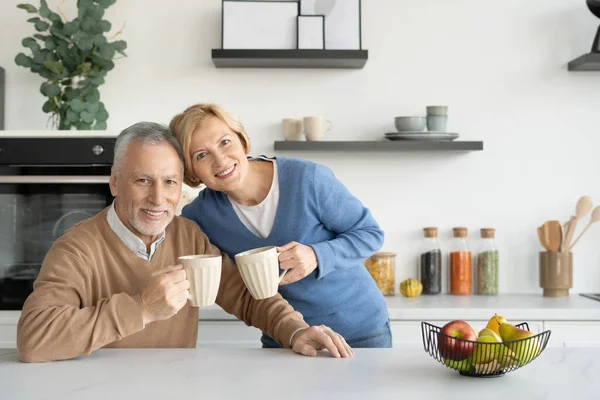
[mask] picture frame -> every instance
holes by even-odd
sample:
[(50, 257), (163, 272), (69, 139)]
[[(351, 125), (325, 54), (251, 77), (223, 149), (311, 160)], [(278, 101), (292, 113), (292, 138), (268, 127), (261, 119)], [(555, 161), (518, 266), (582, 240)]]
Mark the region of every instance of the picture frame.
[(276, 1), (234, 0), (222, 0), (222, 49), (296, 49), (298, 41), (297, 36), (297, 17), (299, 13), (299, 1)]
[(352, 50), (362, 50), (361, 13), (361, 0), (300, 0), (300, 15), (324, 15), (325, 23), (325, 49)]
[(297, 49), (325, 49), (325, 20), (324, 15), (299, 15), (297, 18), (297, 26), (298, 30), (297, 34), (298, 42)]

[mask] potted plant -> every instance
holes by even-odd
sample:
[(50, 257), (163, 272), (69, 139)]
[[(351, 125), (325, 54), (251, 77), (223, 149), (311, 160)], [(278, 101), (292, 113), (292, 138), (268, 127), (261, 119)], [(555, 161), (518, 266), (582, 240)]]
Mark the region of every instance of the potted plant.
[(58, 6), (58, 13), (51, 11), (48, 6), (46, 0), (41, 0), (39, 9), (30, 4), (20, 4), (16, 7), (36, 15), (26, 21), (33, 24), (37, 33), (22, 40), (22, 45), (31, 51), (31, 56), (20, 52), (15, 59), (16, 64), (29, 69), (45, 79), (40, 88), (40, 92), (48, 98), (41, 109), (46, 113), (50, 113), (51, 125), (61, 130), (77, 129), (82, 130), (101, 130), (106, 129), (109, 114), (100, 99), (99, 87), (104, 83), (107, 72), (114, 68), (114, 60), (117, 53), (125, 56), (126, 42), (122, 40), (114, 40), (122, 30), (109, 39), (105, 35), (111, 28), (111, 23), (103, 18), (105, 10), (117, 0), (77, 0), (77, 17), (69, 21)]

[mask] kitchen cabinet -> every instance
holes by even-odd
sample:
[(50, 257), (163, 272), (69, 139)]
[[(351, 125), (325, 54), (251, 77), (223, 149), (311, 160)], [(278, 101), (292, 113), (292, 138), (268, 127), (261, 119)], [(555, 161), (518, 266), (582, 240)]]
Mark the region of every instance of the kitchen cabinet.
[(235, 320), (227, 321), (209, 321), (203, 320), (199, 323), (197, 348), (261, 348), (260, 338), (262, 334), (260, 330), (254, 327), (245, 325), (243, 322)]
[(600, 321), (544, 321), (544, 330), (551, 330), (552, 332), (548, 346), (555, 347), (600, 347)]
[[(261, 348), (260, 338), (262, 332), (256, 328), (250, 326), (246, 326), (243, 322), (237, 320), (225, 321), (212, 321), (202, 320), (199, 323), (197, 348)], [(18, 316), (19, 312), (7, 312), (12, 314), (4, 317), (0, 316), (0, 348), (16, 348), (16, 343)]]
[[(257, 328), (246, 326), (243, 322), (234, 320), (228, 321), (208, 321), (204, 320), (199, 323), (197, 348), (261, 348), (260, 340), (261, 332)], [(541, 321), (529, 320), (528, 323), (531, 331), (537, 334), (547, 330), (552, 330), (548, 347), (600, 347), (600, 321)], [(391, 328), (394, 348), (422, 348), (421, 321), (391, 321)], [(16, 348), (16, 334), (17, 320), (0, 318), (0, 348)], [(487, 324), (487, 320), (466, 320), (469, 324), (477, 329), (482, 329)], [(442, 326), (449, 321), (443, 320), (427, 321), (435, 325)]]
[(18, 319), (20, 315), (20, 311), (2, 311), (0, 314), (0, 348), (16, 348), (16, 336)]

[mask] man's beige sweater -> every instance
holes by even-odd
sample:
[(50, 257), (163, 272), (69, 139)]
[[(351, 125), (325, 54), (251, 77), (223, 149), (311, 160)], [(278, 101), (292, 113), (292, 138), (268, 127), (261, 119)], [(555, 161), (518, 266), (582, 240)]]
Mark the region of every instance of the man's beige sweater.
[[(219, 250), (213, 245), (195, 223), (177, 216), (166, 229), (165, 238), (150, 261), (146, 261), (136, 256), (111, 229), (107, 221), (107, 208), (83, 224), (59, 238), (46, 255), (32, 293), (25, 302), (18, 325), (17, 345), (21, 360), (27, 362), (36, 362), (66, 359), (86, 355), (101, 347), (196, 347), (199, 309), (186, 304), (177, 314), (167, 320), (153, 322), (143, 327), (140, 293), (153, 272), (168, 265), (175, 265), (178, 256), (196, 254), (220, 254)], [(257, 327), (288, 348), (291, 334), (299, 328), (308, 327), (303, 319), (280, 295), (260, 301), (254, 300), (247, 290), (235, 266), (223, 252), (223, 264), (220, 287), (216, 302), (227, 312), (233, 314), (248, 325)]]

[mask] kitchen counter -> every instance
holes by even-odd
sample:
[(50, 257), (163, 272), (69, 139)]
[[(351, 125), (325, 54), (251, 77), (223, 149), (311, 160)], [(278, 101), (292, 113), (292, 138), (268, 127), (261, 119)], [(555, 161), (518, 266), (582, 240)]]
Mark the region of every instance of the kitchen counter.
[[(495, 296), (481, 296), (477, 295), (459, 296), (445, 294), (430, 296), (423, 295), (413, 298), (406, 298), (401, 295), (386, 297), (391, 320), (412, 320), (419, 321), (460, 319), (477, 320), (487, 320), (495, 313), (506, 316), (510, 316), (511, 320), (537, 320), (600, 321), (600, 302), (586, 298), (574, 293), (565, 298), (554, 298), (544, 297), (540, 294), (503, 294)], [(199, 320), (223, 321), (236, 320), (234, 316), (226, 313), (217, 304), (200, 310)], [(0, 311), (0, 323), (17, 323), (20, 311)]]
[[(411, 299), (400, 295), (385, 297), (391, 320), (449, 320), (454, 319), (487, 320), (495, 313), (507, 316), (514, 320), (600, 320), (600, 302), (572, 294), (566, 298), (554, 298), (544, 297), (540, 294), (505, 294), (494, 296), (471, 295), (461, 296), (444, 294), (429, 296), (422, 295)], [(200, 309), (200, 320), (227, 320), (236, 318), (222, 311), (217, 305)]]
[(574, 293), (565, 298), (556, 298), (544, 297), (540, 294), (503, 294), (495, 296), (471, 295), (466, 296), (446, 295), (420, 296), (413, 298), (406, 298), (400, 295), (386, 298), (391, 320), (449, 320), (456, 319), (487, 320), (495, 313), (509, 317), (513, 320), (570, 320), (585, 320), (594, 321), (600, 320), (600, 302), (586, 298)]
[(67, 361), (37, 364), (19, 363), (15, 350), (0, 350), (1, 399), (6, 400), (45, 400), (168, 399), (303, 399), (427, 399), (562, 399), (575, 397), (579, 400), (600, 398), (600, 348), (547, 348), (533, 363), (501, 377), (486, 379), (462, 376), (431, 359), (422, 349), (357, 349), (353, 359), (332, 359), (326, 353), (314, 358), (297, 355), (288, 350), (240, 349), (101, 349), (89, 356)]

